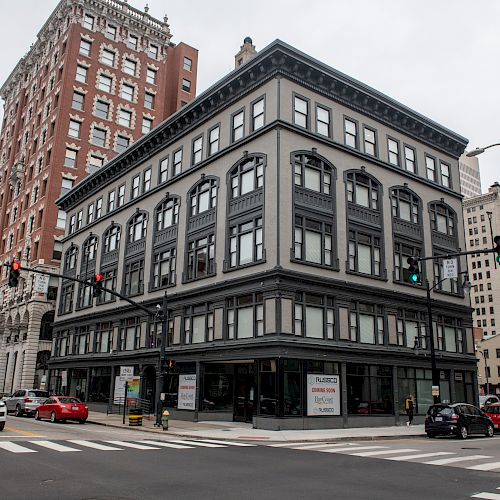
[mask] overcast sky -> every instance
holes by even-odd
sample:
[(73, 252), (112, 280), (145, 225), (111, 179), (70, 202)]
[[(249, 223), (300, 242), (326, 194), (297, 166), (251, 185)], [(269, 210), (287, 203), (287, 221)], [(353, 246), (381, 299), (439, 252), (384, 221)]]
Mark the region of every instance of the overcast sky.
[[(500, 29), (500, 2), (496, 0), (421, 0), (414, 2), (395, 0), (255, 0), (235, 3), (229, 0), (149, 0), (150, 14), (161, 19), (167, 13), (174, 43), (185, 42), (199, 49), (198, 94), (234, 68), (234, 57), (245, 36), (251, 36), (258, 51), (277, 37), (329, 65), (371, 86), (469, 139), (468, 150), (500, 141)], [(4, 82), (18, 61), (36, 39), (36, 34), (57, 4), (58, 0), (22, 0), (15, 2), (3, 0), (0, 7), (0, 82)], [(481, 169), (483, 191), (500, 178), (500, 147), (489, 150), (479, 157)], [(146, 1), (129, 0), (130, 5), (143, 10)]]

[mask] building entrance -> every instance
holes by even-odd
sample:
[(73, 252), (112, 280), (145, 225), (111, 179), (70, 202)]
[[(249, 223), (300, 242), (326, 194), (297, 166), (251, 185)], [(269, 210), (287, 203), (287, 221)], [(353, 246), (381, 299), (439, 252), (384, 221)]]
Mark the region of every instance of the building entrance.
[(251, 422), (255, 411), (255, 396), (256, 392), (255, 383), (255, 364), (236, 364), (234, 375), (235, 379), (234, 388), (234, 421)]

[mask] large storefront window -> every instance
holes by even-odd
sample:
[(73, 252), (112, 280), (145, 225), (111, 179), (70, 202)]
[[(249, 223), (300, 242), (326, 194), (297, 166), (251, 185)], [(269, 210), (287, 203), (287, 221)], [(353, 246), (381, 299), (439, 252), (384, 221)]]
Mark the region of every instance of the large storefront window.
[(259, 414), (264, 415), (277, 415), (277, 360), (262, 360), (259, 364)]
[(348, 410), (349, 414), (364, 415), (384, 415), (393, 414), (393, 398), (392, 367), (368, 365), (347, 364), (347, 380)]
[(223, 364), (207, 364), (205, 367), (202, 392), (203, 396), (202, 401), (202, 411), (224, 411), (233, 412), (233, 382), (234, 378), (233, 373), (233, 365)]
[(284, 416), (298, 416), (302, 415), (302, 378), (301, 361), (297, 360), (283, 360), (283, 380), (284, 402)]
[(91, 369), (90, 383), (88, 401), (99, 402), (109, 402), (111, 383), (111, 367), (98, 367)]
[(455, 371), (454, 375), (455, 393), (455, 402), (464, 402), (474, 404), (473, 383), (473, 379), (472, 372), (464, 371)]

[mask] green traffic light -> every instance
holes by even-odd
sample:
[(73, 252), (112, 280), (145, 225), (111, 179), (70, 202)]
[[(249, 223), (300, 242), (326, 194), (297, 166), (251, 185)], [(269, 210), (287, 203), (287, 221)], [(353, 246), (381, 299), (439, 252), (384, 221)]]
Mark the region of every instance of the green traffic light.
[(414, 273), (409, 276), (409, 278), (410, 282), (414, 283), (418, 283), (419, 279), (419, 278), (418, 274)]
[(500, 254), (495, 257), (496, 262), (500, 264)]

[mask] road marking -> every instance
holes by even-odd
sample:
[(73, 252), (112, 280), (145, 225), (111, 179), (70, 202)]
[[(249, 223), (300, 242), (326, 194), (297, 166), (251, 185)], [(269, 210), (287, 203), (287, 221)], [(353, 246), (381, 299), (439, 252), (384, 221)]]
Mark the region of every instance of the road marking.
[[(5, 438), (7, 439), (12, 438), (25, 437), (27, 436), (21, 435), (0, 435), (0, 438)], [(44, 435), (34, 435), (36, 436), (31, 436), (34, 437), (48, 437)]]
[(456, 453), (448, 452), (436, 452), (434, 453), (428, 453), (412, 455), (408, 455), (396, 457), (390, 457), (385, 459), (389, 460), (400, 461), (416, 459), (420, 458), (424, 458), (437, 456), (452, 455)]
[[(321, 448), (346, 447), (346, 443), (324, 443), (308, 444), (302, 443), (301, 445), (295, 446), (292, 448), (295, 450), (318, 450)], [(349, 445), (352, 446), (356, 446), (354, 445)]]
[(490, 456), (478, 455), (470, 455), (472, 456), (461, 457), (457, 457), (442, 459), (427, 462), (423, 462), (426, 464), (433, 465), (445, 465), (458, 462), (472, 460), (487, 459), (492, 458), (494, 458)]
[(44, 436), (39, 436), (38, 434), (27, 431), (24, 431), (21, 429), (9, 426), (6, 426), (5, 430), (7, 431), (16, 432), (20, 434), (24, 437), (24, 436), (37, 437), (46, 437)]
[(327, 449), (318, 449), (317, 451), (319, 452), (334, 453), (346, 451), (352, 451), (371, 450), (387, 448), (386, 446), (358, 446), (354, 447), (333, 448)]
[(3, 449), (10, 452), (17, 453), (35, 453), (38, 451), (21, 446), (11, 442), (2, 442), (4, 443), (0, 443), (0, 449)]
[(237, 442), (220, 440), (212, 439), (200, 439), (196, 441), (198, 442), (211, 443), (216, 444), (227, 445), (239, 447), (253, 447), (257, 446), (257, 445), (246, 443)]
[(367, 457), (383, 455), (391, 454), (404, 453), (415, 452), (420, 450), (415, 449), (411, 449), (407, 448), (408, 449), (388, 450), (376, 451), (372, 451), (357, 453), (353, 453), (352, 456)]
[(94, 442), (83, 440), (68, 440), (68, 442), (82, 446), (99, 450), (108, 451), (113, 451), (115, 450), (120, 451), (124, 451), (120, 448), (118, 448), (105, 445)]
[(491, 470), (495, 469), (500, 468), (500, 462), (492, 462), (484, 464), (483, 464), (467, 467), (467, 469), (474, 470), (488, 471)]
[(487, 500), (496, 500), (500, 499), (500, 494), (494, 493), (482, 492), (471, 496), (471, 498), (477, 498)]
[(179, 449), (191, 449), (195, 448), (193, 446), (189, 446), (172, 443), (163, 441), (141, 440), (141, 443), (170, 448)]
[(121, 446), (131, 448), (143, 450), (157, 450), (161, 448), (143, 445), (142, 445), (135, 443), (128, 442), (122, 441), (104, 441), (106, 442), (117, 446)]
[[(290, 442), (282, 443), (270, 444), (266, 446), (281, 448), (281, 447), (286, 448), (290, 448), (296, 446), (306, 446), (311, 443), (308, 443), (303, 441), (301, 442)], [(336, 444), (330, 443), (333, 447)], [(319, 443), (317, 444), (326, 444), (323, 442)], [(344, 444), (350, 444), (348, 443), (341, 443)]]
[(81, 450), (74, 448), (73, 448), (49, 441), (45, 441), (39, 440), (37, 441), (29, 441), (30, 443), (60, 452), (77, 452), (81, 451)]
[(184, 444), (194, 446), (198, 446), (210, 448), (219, 448), (226, 447), (218, 444), (214, 444), (197, 441), (179, 440), (172, 440), (172, 442), (180, 444)]

